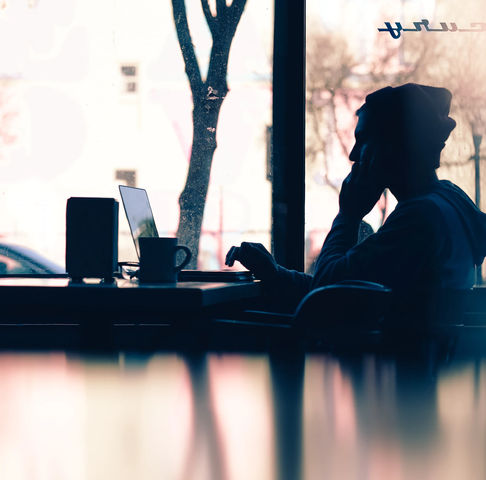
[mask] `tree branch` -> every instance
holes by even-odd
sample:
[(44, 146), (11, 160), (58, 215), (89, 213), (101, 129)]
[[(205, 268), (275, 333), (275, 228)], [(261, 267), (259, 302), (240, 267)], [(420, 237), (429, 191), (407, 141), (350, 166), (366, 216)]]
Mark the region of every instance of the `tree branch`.
[(218, 18), (223, 19), (226, 14), (227, 7), (226, 0), (216, 0), (216, 6), (217, 16)]
[(201, 3), (202, 7), (206, 20), (207, 23), (213, 37), (218, 34), (217, 33), (217, 23), (216, 19), (212, 14), (209, 5), (208, 0), (201, 0)]
[(313, 132), (315, 136), (315, 141), (319, 143), (320, 147), (321, 148), (317, 147), (314, 152), (314, 159), (317, 153), (322, 152), (324, 161), (324, 171), (322, 174), (323, 180), (325, 185), (331, 188), (335, 193), (339, 194), (340, 189), (331, 182), (329, 175), (329, 164), (327, 152), (326, 153), (327, 147), (326, 149), (327, 144), (320, 130), (320, 121), (318, 113), (319, 108), (314, 105), (312, 102), (308, 102), (308, 110), (310, 114), (311, 118), (311, 127)]
[(173, 13), (176, 30), (185, 65), (185, 69), (190, 85), (193, 96), (193, 99), (197, 97), (203, 86), (200, 70), (190, 34), (187, 18), (185, 4), (185, 0), (172, 0)]
[(207, 86), (217, 90), (217, 94), (223, 98), (226, 94), (228, 89), (226, 81), (227, 73), (227, 67), (231, 43), (235, 33), (240, 18), (243, 12), (247, 0), (234, 0), (231, 6), (227, 7), (224, 0), (220, 0), (220, 3), (224, 4), (224, 14), (222, 17), (223, 6), (220, 5), (216, 19), (218, 24), (218, 36), (213, 38), (213, 44), (212, 46), (206, 82)]
[(245, 7), (246, 3), (247, 0), (234, 0), (229, 8), (229, 17), (231, 21), (232, 25), (233, 33), (233, 35), (236, 30), (236, 27), (238, 24)]
[(331, 115), (333, 124), (334, 132), (337, 137), (343, 153), (346, 158), (349, 153), (346, 143), (344, 141), (340, 131), (339, 131), (337, 119), (337, 107), (335, 101), (335, 94), (332, 90), (330, 99)]

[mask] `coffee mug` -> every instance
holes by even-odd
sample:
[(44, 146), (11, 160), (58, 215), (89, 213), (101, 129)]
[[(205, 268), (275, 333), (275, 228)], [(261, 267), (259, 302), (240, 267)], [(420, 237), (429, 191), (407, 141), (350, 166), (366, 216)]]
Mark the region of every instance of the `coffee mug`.
[[(191, 258), (191, 253), (188, 247), (177, 245), (177, 238), (173, 237), (142, 237), (138, 239), (140, 252), (140, 269), (139, 278), (141, 283), (173, 283), (177, 282), (177, 273), (188, 264)], [(186, 252), (186, 257), (182, 263), (176, 266), (176, 253), (179, 249)]]

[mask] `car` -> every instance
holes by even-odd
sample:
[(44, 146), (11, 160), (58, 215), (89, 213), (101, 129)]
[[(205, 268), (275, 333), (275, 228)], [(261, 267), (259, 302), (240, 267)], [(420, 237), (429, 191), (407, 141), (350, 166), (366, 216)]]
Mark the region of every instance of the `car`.
[(37, 252), (27, 247), (0, 242), (0, 275), (42, 274), (59, 275), (66, 274), (65, 268), (46, 258)]

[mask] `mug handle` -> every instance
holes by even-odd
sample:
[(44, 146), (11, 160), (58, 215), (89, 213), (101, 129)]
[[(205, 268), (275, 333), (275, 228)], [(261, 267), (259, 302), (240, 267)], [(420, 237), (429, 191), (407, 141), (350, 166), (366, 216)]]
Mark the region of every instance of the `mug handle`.
[(186, 257), (180, 265), (175, 267), (175, 272), (178, 272), (188, 264), (191, 259), (192, 255), (190, 250), (188, 247), (184, 246), (176, 246), (176, 251), (180, 250), (184, 250), (186, 253)]

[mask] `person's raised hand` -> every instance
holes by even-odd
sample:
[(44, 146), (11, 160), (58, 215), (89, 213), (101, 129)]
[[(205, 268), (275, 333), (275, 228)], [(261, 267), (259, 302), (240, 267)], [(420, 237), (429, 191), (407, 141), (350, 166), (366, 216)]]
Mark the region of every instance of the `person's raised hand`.
[(380, 179), (382, 174), (377, 164), (376, 157), (372, 152), (370, 146), (364, 145), (360, 156), (360, 160), (354, 163), (350, 173), (343, 181), (339, 198), (340, 212), (348, 217), (360, 220), (369, 213), (378, 201), (384, 189), (383, 183)]
[(258, 243), (243, 242), (239, 247), (234, 246), (227, 252), (225, 263), (228, 266), (232, 267), (235, 261), (239, 261), (242, 265), (253, 273), (255, 277), (264, 281), (273, 281), (278, 273), (278, 265), (273, 257), (262, 244)]

